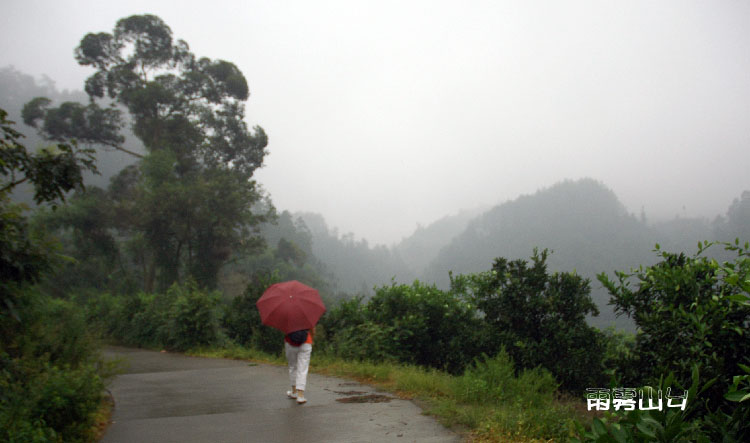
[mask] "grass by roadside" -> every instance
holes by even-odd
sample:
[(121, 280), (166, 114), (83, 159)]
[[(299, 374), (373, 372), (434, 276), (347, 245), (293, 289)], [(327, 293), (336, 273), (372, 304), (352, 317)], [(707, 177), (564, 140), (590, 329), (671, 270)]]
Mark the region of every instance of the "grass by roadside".
[(264, 363), (275, 364), (286, 364), (285, 358), (281, 355), (274, 355), (257, 350), (236, 345), (219, 348), (203, 348), (195, 349), (185, 352), (186, 355), (195, 356), (215, 358), (224, 358), (255, 361)]
[(94, 415), (92, 435), (94, 436), (94, 441), (99, 441), (103, 437), (112, 421), (112, 416), (114, 409), (114, 401), (109, 393), (103, 397), (101, 403)]
[[(588, 423), (591, 419), (582, 407), (583, 401), (561, 396), (556, 392), (556, 384), (548, 372), (533, 370), (514, 375), (513, 364), (509, 357), (501, 353), (497, 357), (480, 361), (461, 376), (454, 376), (437, 370), (386, 362), (380, 363), (352, 361), (314, 352), (310, 370), (316, 373), (353, 379), (417, 402), (427, 414), (434, 416), (446, 426), (467, 432), (469, 442), (531, 442), (566, 441), (571, 434), (574, 419)], [(235, 346), (221, 349), (202, 349), (189, 352), (188, 355), (240, 359), (282, 365), (286, 364), (284, 357)]]

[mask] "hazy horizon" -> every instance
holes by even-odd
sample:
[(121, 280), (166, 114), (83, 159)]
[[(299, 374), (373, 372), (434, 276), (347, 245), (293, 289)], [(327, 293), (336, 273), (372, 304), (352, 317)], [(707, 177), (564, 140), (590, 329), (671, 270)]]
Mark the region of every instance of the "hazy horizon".
[(0, 67), (10, 65), (37, 78), (46, 75), (61, 89), (80, 89), (93, 70), (76, 65), (72, 52), (86, 32), (111, 32), (117, 20), (133, 14), (154, 13), (169, 25), (176, 39), (185, 39), (196, 55), (234, 62), (246, 76), (252, 93), (247, 106), (247, 123), (262, 126), (269, 135), (269, 156), (256, 177), (280, 210), (322, 213), (330, 227), (376, 244), (393, 245), (416, 229), (463, 210), (497, 205), (568, 179), (593, 178), (613, 190), (631, 214), (644, 211), (650, 220), (690, 217), (712, 218), (724, 214), (733, 200), (750, 187), (746, 164), (750, 164), (750, 26), (750, 3), (733, 1), (515, 2), (381, 1), (377, 2), (159, 1), (109, 2), (9, 0), (0, 19)]

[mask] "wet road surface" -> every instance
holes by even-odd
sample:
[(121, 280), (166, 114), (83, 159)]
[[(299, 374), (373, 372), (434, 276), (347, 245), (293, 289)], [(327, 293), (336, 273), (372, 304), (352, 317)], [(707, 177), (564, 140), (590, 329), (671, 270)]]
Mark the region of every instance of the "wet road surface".
[(286, 397), (288, 378), (285, 367), (250, 363), (245, 361), (191, 357), (177, 354), (116, 347), (105, 349), (105, 358), (124, 360), (124, 372), (115, 379), (110, 388), (115, 400), (113, 422), (101, 441), (106, 443), (157, 442), (371, 442), (460, 442), (461, 438), (431, 418), (421, 414), (421, 410), (413, 403), (355, 382), (313, 374), (308, 375), (307, 403), (301, 406)]

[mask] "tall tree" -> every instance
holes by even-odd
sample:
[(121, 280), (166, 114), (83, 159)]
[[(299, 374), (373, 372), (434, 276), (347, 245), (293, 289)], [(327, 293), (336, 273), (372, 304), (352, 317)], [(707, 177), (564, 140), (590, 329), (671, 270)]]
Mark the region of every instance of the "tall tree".
[(250, 208), (261, 198), (261, 192), (252, 178), (255, 170), (262, 166), (268, 140), (262, 128), (249, 129), (244, 119), (244, 103), (249, 97), (248, 83), (240, 70), (231, 62), (196, 57), (183, 40), (173, 40), (171, 29), (155, 15), (135, 15), (118, 21), (112, 33), (88, 33), (74, 52), (79, 64), (94, 67), (97, 71), (86, 80), (85, 89), (92, 102), (87, 106), (65, 104), (53, 109), (44, 99), (31, 100), (23, 111), (28, 124), (39, 124), (40, 132), (53, 140), (74, 139), (121, 148), (122, 118), (117, 108), (98, 106), (102, 99), (109, 99), (129, 110), (134, 134), (143, 142), (148, 152), (136, 168), (123, 171), (124, 177), (114, 180), (110, 192), (116, 211), (122, 215), (119, 228), (140, 239), (139, 255), (144, 273), (145, 290), (167, 285), (190, 274), (203, 286), (215, 287), (218, 270), (231, 254), (241, 248), (258, 244), (257, 226), (265, 217), (261, 214), (253, 214)]

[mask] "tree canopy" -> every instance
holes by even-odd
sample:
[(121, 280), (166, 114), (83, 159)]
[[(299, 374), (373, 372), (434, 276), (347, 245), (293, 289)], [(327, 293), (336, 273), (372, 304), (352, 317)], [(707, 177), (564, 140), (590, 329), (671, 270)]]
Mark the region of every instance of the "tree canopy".
[(263, 165), (268, 139), (263, 129), (257, 126), (251, 130), (245, 122), (244, 103), (249, 97), (248, 83), (242, 73), (232, 62), (195, 57), (185, 41), (173, 39), (171, 29), (155, 15), (134, 15), (117, 21), (112, 33), (88, 33), (75, 50), (76, 61), (97, 70), (85, 81), (85, 89), (90, 98), (89, 105), (66, 102), (54, 108), (46, 98), (34, 98), (23, 109), (24, 122), (37, 128), (42, 135), (51, 140), (76, 140), (82, 143), (112, 147), (123, 150), (121, 129), (127, 124), (121, 109), (126, 109), (134, 133), (146, 147), (146, 154), (135, 167), (126, 168), (112, 182), (108, 192), (114, 217), (101, 217), (114, 223), (103, 228), (117, 230), (126, 241), (133, 269), (141, 273), (144, 289), (166, 288), (174, 282), (190, 276), (202, 286), (214, 287), (220, 266), (235, 253), (260, 244), (257, 227), (267, 216), (250, 211), (263, 195), (253, 178), (254, 171)]
[(172, 149), (177, 155), (182, 168), (222, 168), (238, 170), (244, 175), (251, 176), (254, 170), (262, 165), (267, 139), (265, 132), (257, 126), (250, 132), (244, 120), (244, 103), (249, 97), (248, 83), (242, 73), (232, 62), (195, 57), (184, 40), (174, 41), (169, 27), (158, 17), (151, 15), (135, 15), (118, 21), (112, 33), (88, 33), (74, 52), (79, 64), (96, 68), (96, 72), (86, 80), (85, 90), (92, 99), (108, 96), (126, 107), (133, 118), (134, 132), (151, 152), (163, 149)]

